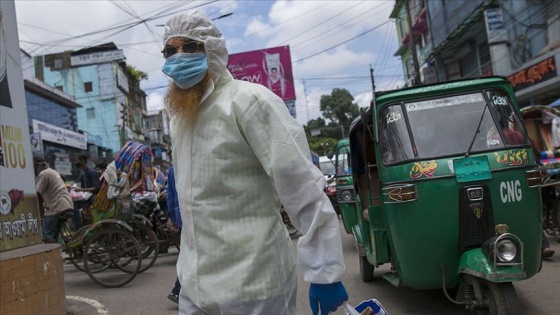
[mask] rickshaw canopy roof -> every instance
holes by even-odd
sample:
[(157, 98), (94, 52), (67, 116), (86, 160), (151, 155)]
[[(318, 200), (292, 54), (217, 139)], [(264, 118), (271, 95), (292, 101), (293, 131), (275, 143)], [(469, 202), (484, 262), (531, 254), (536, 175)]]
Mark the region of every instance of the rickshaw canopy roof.
[(560, 108), (556, 108), (547, 106), (539, 105), (531, 105), (533, 106), (528, 106), (521, 109), (521, 113), (524, 120), (527, 120), (542, 119), (543, 112), (552, 116), (551, 118), (555, 118), (553, 116), (560, 117)]

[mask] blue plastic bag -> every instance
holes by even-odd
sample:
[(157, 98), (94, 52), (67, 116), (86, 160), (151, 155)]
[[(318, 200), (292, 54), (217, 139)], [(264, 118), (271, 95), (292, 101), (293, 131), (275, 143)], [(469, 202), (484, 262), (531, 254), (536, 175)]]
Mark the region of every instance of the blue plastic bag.
[(380, 302), (375, 299), (371, 299), (369, 300), (365, 300), (363, 301), (355, 307), (353, 307), (347, 303), (344, 304), (344, 307), (348, 314), (353, 315), (358, 315), (368, 307), (369, 307), (373, 310), (375, 315), (387, 315), (389, 314), (385, 308), (384, 308)]

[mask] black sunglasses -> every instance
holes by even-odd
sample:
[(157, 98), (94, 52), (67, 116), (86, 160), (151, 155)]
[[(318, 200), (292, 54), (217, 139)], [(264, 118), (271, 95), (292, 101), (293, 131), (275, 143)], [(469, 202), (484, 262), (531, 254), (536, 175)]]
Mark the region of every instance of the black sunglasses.
[[(203, 43), (194, 41), (191, 41), (184, 44), (180, 47), (183, 52), (186, 53), (194, 53), (204, 51), (203, 48), (199, 50), (199, 47), (203, 47)], [(171, 46), (167, 46), (161, 51), (163, 54), (164, 58), (168, 58), (174, 55), (178, 52), (178, 47)]]

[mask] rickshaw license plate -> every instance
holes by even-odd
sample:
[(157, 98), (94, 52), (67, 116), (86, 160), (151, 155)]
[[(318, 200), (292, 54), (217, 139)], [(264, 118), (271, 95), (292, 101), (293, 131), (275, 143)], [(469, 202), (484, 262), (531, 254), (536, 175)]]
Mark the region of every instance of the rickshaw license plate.
[(454, 159), (453, 162), (456, 180), (458, 182), (467, 182), (483, 180), (491, 179), (491, 174), (487, 156), (479, 156), (475, 157), (470, 157), (458, 159)]

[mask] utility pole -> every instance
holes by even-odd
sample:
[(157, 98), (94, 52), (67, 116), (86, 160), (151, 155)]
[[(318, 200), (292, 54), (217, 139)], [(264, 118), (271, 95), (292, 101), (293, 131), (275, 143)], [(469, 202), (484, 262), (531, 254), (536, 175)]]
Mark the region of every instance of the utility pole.
[(302, 80), (304, 88), (304, 92), (306, 108), (307, 118), (307, 124), (309, 124), (309, 119), (310, 121), (309, 114), (308, 98), (307, 94), (305, 82), (305, 80)]
[(127, 140), (127, 136), (126, 133), (127, 133), (126, 129), (127, 125), (126, 122), (128, 119), (128, 109), (125, 104), (121, 102), (120, 104), (121, 106), (121, 111), (120, 109), (122, 122), (121, 131), (121, 137), (122, 145), (124, 145), (125, 144)]
[(409, 33), (409, 48), (411, 55), (413, 59), (414, 73), (414, 85), (417, 85), (421, 83), (420, 81), (419, 66), (416, 52), (414, 36), (413, 31), (411, 13), (410, 8), (409, 1), (405, 0), (406, 13), (408, 25)]
[(373, 98), (375, 99), (375, 87), (374, 74), (374, 70), (371, 64), (370, 65), (370, 75), (371, 79), (372, 87)]

